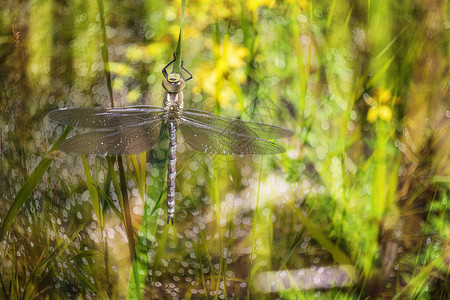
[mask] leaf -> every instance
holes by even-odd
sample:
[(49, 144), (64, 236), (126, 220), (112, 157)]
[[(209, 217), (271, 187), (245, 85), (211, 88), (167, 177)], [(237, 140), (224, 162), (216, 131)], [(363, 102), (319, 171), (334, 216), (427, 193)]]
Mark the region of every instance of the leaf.
[(106, 194), (105, 191), (97, 186), (97, 191), (104, 200), (106, 201), (107, 205), (104, 205), (104, 207), (108, 207), (109, 206), (119, 219), (123, 222), (124, 222), (124, 218), (121, 212), (117, 209), (112, 200), (111, 197)]
[(77, 260), (81, 260), (83, 258), (87, 258), (97, 256), (102, 256), (104, 255), (100, 252), (96, 250), (92, 249), (88, 250), (86, 250), (82, 251), (75, 255), (70, 258), (69, 260), (73, 261)]
[(89, 167), (87, 163), (85, 155), (82, 155), (82, 158), (85, 175), (88, 188), (92, 203), (94, 211), (97, 217), (97, 219), (101, 227), (103, 227), (103, 217), (97, 189), (90, 172)]
[(182, 0), (182, 4), (181, 11), (182, 9), (181, 15), (180, 30), (177, 44), (176, 55), (176, 60), (173, 65), (173, 68), (172, 73), (181, 73), (181, 56), (182, 40), (183, 30), (184, 20), (185, 4), (186, 0)]

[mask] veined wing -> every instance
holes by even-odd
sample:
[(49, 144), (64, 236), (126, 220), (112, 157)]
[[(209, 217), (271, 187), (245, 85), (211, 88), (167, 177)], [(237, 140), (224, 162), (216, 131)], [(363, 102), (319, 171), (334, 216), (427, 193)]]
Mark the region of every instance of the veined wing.
[(283, 138), (293, 136), (293, 131), (277, 126), (256, 122), (248, 122), (233, 118), (221, 116), (204, 111), (193, 109), (183, 109), (182, 114), (194, 122), (197, 122), (206, 125), (212, 125), (214, 128), (218, 128), (224, 131), (232, 132), (251, 137), (255, 137), (266, 140)]
[[(207, 123), (206, 119), (201, 122), (188, 116), (183, 114), (180, 118), (179, 127), (183, 135), (186, 142), (196, 151), (219, 155), (232, 155), (255, 154), (275, 154), (285, 152), (283, 147), (275, 143), (266, 140), (259, 137), (255, 134), (250, 134), (255, 132), (255, 127), (251, 127), (246, 131), (245, 126), (247, 122), (240, 121), (239, 125), (235, 131), (230, 123), (228, 128), (221, 128), (213, 124)], [(271, 125), (261, 124), (267, 126)]]
[(63, 108), (51, 111), (48, 115), (49, 119), (64, 125), (69, 125), (74, 127), (91, 128), (106, 130), (134, 125), (152, 120), (153, 119), (164, 113), (164, 108), (157, 106), (128, 106), (130, 107), (118, 108), (102, 108), (98, 107), (94, 108), (74, 108), (76, 107)]
[(158, 143), (161, 133), (161, 127), (163, 123), (163, 116), (161, 115), (149, 121), (146, 121), (136, 125), (129, 126), (118, 129), (103, 130), (94, 132), (90, 132), (76, 135), (61, 142), (59, 149), (63, 151), (76, 154), (97, 155), (122, 155), (137, 154), (151, 149)]

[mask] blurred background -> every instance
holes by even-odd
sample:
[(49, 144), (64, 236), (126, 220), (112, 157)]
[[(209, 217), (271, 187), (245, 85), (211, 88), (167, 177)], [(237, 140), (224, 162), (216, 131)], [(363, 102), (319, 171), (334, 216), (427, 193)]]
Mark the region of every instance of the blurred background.
[(62, 107), (111, 106), (104, 58), (108, 57), (115, 106), (162, 105), (161, 71), (176, 49), (181, 17), (181, 1), (139, 0), (110, 1), (56, 0), (17, 1), (0, 1), (0, 299), (180, 298), (324, 299), (333, 298), (364, 299), (449, 299), (448, 281), (450, 260), (449, 223), (449, 68), (448, 1), (278, 1), (272, 0), (186, 1), (182, 55), (185, 67), (195, 76), (185, 88), (185, 106), (251, 121), (259, 121), (293, 129), (294, 137), (278, 141), (288, 150), (279, 156), (212, 156), (193, 152), (179, 139), (175, 226), (166, 226), (165, 184), (167, 156), (167, 138), (146, 154), (123, 158), (136, 244), (136, 258), (131, 262), (126, 232), (116, 162), (100, 157), (82, 157), (49, 150), (65, 130), (44, 117), (50, 110)]

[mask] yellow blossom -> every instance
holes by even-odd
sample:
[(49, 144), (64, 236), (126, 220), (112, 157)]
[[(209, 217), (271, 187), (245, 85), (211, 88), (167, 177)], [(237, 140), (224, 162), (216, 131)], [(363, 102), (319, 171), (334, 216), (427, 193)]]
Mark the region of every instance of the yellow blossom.
[(188, 26), (184, 25), (186, 26), (183, 29), (183, 33), (184, 37), (182, 37), (186, 40), (189, 40), (200, 37), (201, 36), (201, 32), (196, 28), (192, 26)]
[(205, 63), (199, 66), (199, 68), (195, 70), (196, 78), (196, 86), (193, 87), (193, 92), (196, 93), (200, 93), (204, 91), (209, 94), (213, 95), (215, 90), (215, 83), (216, 73), (210, 65), (206, 63)]
[(153, 58), (156, 57), (161, 57), (163, 54), (168, 52), (167, 49), (167, 43), (159, 42), (152, 42), (152, 43), (146, 46), (145, 48), (146, 52), (145, 55), (146, 55)]
[(370, 123), (374, 123), (376, 120), (378, 116), (378, 111), (376, 107), (371, 107), (368, 112), (367, 115), (367, 121)]
[(373, 123), (379, 118), (385, 121), (391, 121), (393, 116), (393, 112), (389, 106), (382, 103), (386, 103), (391, 100), (395, 102), (396, 99), (392, 99), (392, 92), (387, 89), (377, 89), (374, 98), (367, 96), (364, 97), (365, 102), (371, 106), (367, 114), (367, 120), (369, 123)]
[(393, 117), (392, 111), (390, 107), (386, 105), (380, 105), (382, 106), (372, 107), (370, 108), (367, 114), (367, 121), (370, 123), (374, 123), (379, 117), (381, 120), (388, 121), (392, 120), (392, 115)]
[(231, 43), (229, 45), (228, 57), (227, 62), (228, 60), (228, 66), (231, 68), (237, 68), (241, 66), (245, 63), (245, 59), (249, 53), (248, 49), (244, 47), (235, 46), (235, 44)]
[(379, 118), (385, 121), (390, 121), (392, 118), (392, 111), (390, 107), (386, 105), (381, 105), (378, 111)]
[(246, 83), (246, 74), (242, 67), (245, 66), (246, 58), (250, 51), (246, 48), (227, 40), (222, 46), (218, 44), (209, 45), (213, 48), (213, 50), (216, 60), (214, 65), (204, 64), (193, 73), (197, 74), (196, 78), (197, 85), (193, 88), (193, 92), (196, 93), (204, 92), (213, 96), (216, 101), (220, 101), (220, 104), (223, 108), (229, 106), (236, 98), (234, 90), (227, 82), (227, 78), (232, 78), (234, 82), (232, 83), (233, 85)]
[(390, 90), (386, 89), (381, 89), (377, 90), (375, 97), (378, 101), (378, 102), (382, 103), (386, 103), (387, 102), (392, 98), (392, 94)]
[(168, 27), (168, 31), (170, 35), (171, 35), (174, 40), (177, 40), (179, 35), (180, 27), (179, 25), (171, 25)]
[(249, 11), (256, 11), (257, 8), (261, 6), (266, 6), (271, 7), (275, 4), (275, 0), (247, 0), (247, 7)]

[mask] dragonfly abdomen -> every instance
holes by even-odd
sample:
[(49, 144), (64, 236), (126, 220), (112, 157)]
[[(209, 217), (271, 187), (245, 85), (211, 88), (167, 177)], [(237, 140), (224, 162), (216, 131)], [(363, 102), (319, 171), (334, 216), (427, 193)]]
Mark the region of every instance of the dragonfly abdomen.
[(176, 120), (169, 120), (167, 124), (168, 124), (169, 139), (168, 159), (167, 188), (167, 206), (168, 212), (167, 225), (170, 221), (173, 226), (173, 220), (175, 208), (175, 193), (176, 171), (176, 160), (177, 138), (176, 140), (177, 131)]

